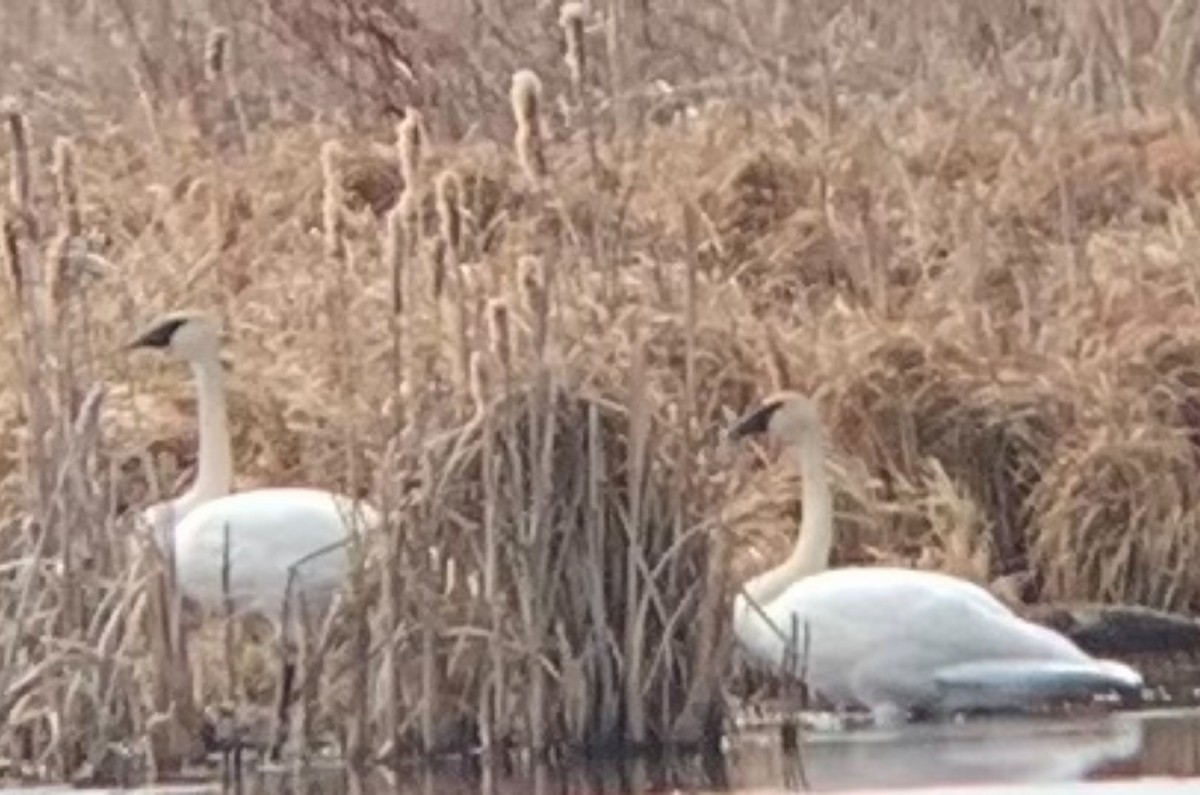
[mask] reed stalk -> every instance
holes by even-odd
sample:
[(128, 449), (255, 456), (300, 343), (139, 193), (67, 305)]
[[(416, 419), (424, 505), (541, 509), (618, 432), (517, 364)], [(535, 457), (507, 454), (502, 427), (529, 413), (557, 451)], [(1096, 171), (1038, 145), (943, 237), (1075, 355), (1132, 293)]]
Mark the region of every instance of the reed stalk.
[[(385, 552), (381, 579), (382, 622), (384, 641), (383, 667), (384, 719), (383, 733), (390, 755), (398, 754), (402, 743), (401, 730), (402, 671), (396, 646), (402, 623), (402, 589), (401, 574), (404, 563), (404, 538), (400, 527), (389, 527), (385, 532)], [(393, 447), (389, 451), (390, 469), (396, 469), (400, 452), (398, 448), (408, 416), (404, 398), (404, 389), (407, 372), (406, 327), (407, 290), (406, 283), (406, 247), (401, 206), (396, 206), (386, 216), (385, 238), (382, 245), (384, 264), (390, 277), (391, 297), (391, 398)], [(384, 494), (393, 498), (382, 501), (385, 512), (399, 505), (399, 489), (384, 489)]]

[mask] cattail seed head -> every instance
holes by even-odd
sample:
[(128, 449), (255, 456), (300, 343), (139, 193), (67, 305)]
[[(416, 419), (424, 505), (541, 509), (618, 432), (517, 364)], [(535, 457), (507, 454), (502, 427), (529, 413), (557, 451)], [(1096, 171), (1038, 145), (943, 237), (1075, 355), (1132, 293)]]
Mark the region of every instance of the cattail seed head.
[(53, 168), (60, 214), (65, 231), (71, 235), (80, 235), (82, 225), (79, 204), (79, 189), (77, 177), (77, 157), (75, 148), (70, 138), (60, 137), (55, 140), (53, 151)]
[(12, 172), (10, 188), (11, 201), (18, 208), (29, 208), (31, 185), (31, 175), (28, 122), (27, 118), (18, 101), (11, 96), (0, 101), (0, 111), (8, 128), (12, 146)]
[(583, 76), (586, 60), (586, 53), (584, 43), (584, 33), (585, 11), (583, 3), (577, 2), (567, 2), (560, 9), (559, 23), (564, 32), (566, 44), (564, 59), (569, 72), (572, 84), (577, 93), (581, 91)]
[(502, 362), (506, 370), (510, 367), (512, 354), (510, 321), (508, 304), (504, 298), (497, 297), (492, 299), (488, 302), (486, 316), (489, 338), (494, 353)]
[(80, 217), (75, 148), (69, 138), (59, 137), (54, 141), (52, 170), (55, 181), (61, 226), (52, 241), (47, 253), (47, 294), (51, 314), (57, 320), (65, 303), (73, 278), (78, 275), (72, 272), (73, 256), (79, 243), (82, 225)]
[(511, 97), (512, 110), (516, 124), (515, 146), (519, 161), (528, 178), (535, 184), (545, 177), (547, 171), (540, 117), (541, 95), (542, 88), (540, 80), (534, 72), (526, 68), (515, 73), (512, 78)]
[(542, 85), (540, 79), (534, 71), (527, 69), (523, 69), (516, 72), (512, 77), (511, 98), (514, 117), (518, 125), (532, 126), (536, 121), (540, 108)]
[(224, 28), (214, 28), (209, 34), (206, 42), (205, 53), (205, 77), (207, 81), (213, 82), (223, 77), (226, 71), (228, 63), (229, 39), (229, 32)]
[(431, 255), (432, 272), (431, 287), (432, 297), (435, 301), (440, 299), (444, 292), (447, 268), (447, 254), (445, 241), (439, 237), (434, 240)]
[(457, 254), (460, 250), (462, 227), (461, 196), (461, 182), (455, 171), (449, 170), (442, 173), (438, 179), (436, 192), (438, 213), (441, 236), (449, 250)]
[(404, 119), (396, 126), (397, 138), (396, 147), (403, 184), (397, 203), (406, 243), (409, 253), (415, 253), (419, 245), (418, 236), (420, 232), (419, 214), (420, 206), (419, 194), (423, 155), (425, 147), (425, 135), (421, 112), (415, 108), (408, 107)]
[(409, 255), (414, 255), (419, 247), (418, 237), (421, 232), (418, 211), (419, 207), (417, 199), (413, 191), (405, 190), (401, 194), (399, 199), (394, 209), (398, 216), (403, 242)]
[(423, 127), (422, 115), (418, 109), (408, 107), (404, 118), (397, 126), (397, 150), (405, 191), (415, 190), (420, 176), (421, 159), (423, 154), (425, 137)]

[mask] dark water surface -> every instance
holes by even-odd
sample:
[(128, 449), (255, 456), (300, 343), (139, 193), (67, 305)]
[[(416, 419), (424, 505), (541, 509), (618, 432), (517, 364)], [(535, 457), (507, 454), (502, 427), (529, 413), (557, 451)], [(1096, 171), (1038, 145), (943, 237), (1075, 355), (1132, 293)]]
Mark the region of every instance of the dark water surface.
[[(1121, 785), (1120, 792), (1143, 793), (1166, 791), (1132, 781), (1141, 778), (1200, 776), (1200, 708), (1160, 710), (1063, 719), (989, 719), (956, 724), (919, 725), (894, 728), (804, 732), (797, 754), (782, 753), (777, 731), (744, 732), (731, 740), (728, 752), (717, 759), (682, 758), (666, 762), (644, 762), (563, 769), (541, 768), (503, 775), (479, 770), (477, 766), (457, 763), (403, 773), (393, 782), (373, 781), (368, 792), (407, 795), (664, 795), (671, 793), (732, 793), (829, 792), (872, 789), (914, 789), (943, 785), (1026, 784), (1031, 786), (1003, 792), (1091, 792), (1090, 787), (1063, 789), (1068, 782), (1108, 780)], [(300, 782), (270, 770), (245, 777), (243, 792), (346, 794), (345, 779), (338, 767), (316, 767)], [(163, 788), (157, 792), (200, 793), (220, 791), (219, 785)], [(1200, 777), (1188, 787), (1177, 784), (1170, 791), (1200, 791)], [(82, 791), (45, 788), (25, 791), (49, 794)], [(1032, 785), (1057, 784), (1049, 789)]]

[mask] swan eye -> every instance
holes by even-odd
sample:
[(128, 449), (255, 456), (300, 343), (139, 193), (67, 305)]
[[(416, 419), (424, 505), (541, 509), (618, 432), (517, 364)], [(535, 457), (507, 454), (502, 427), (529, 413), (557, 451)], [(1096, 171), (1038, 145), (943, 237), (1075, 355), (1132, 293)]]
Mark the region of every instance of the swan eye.
[(165, 348), (169, 346), (175, 333), (187, 322), (187, 318), (175, 317), (160, 322), (145, 331), (129, 344), (129, 348)]

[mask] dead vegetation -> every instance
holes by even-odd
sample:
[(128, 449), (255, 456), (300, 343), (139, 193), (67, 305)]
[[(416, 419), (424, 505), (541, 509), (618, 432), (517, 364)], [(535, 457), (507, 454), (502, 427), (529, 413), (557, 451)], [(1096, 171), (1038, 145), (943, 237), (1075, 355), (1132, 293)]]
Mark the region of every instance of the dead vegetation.
[[(37, 23), (40, 49), (6, 38), (15, 103), (5, 106), (4, 262), (8, 279), (0, 407), (0, 778), (117, 780), (169, 772), (195, 748), (203, 706), (230, 699), (270, 704), (276, 652), (247, 643), (232, 666), (213, 627), (185, 636), (162, 569), (122, 516), (187, 477), (195, 450), (191, 398), (179, 372), (132, 361), (118, 346), (159, 310), (199, 304), (220, 313), (229, 331), (230, 399), (239, 487), (303, 482), (370, 495), (390, 516), (336, 620), (299, 638), (302, 700), (293, 714), (297, 752), (338, 746), (357, 770), (423, 751), (710, 743), (720, 734), (726, 671), (725, 600), (732, 583), (767, 564), (791, 539), (798, 511), (790, 474), (717, 458), (714, 433), (733, 412), (779, 386), (817, 391), (831, 431), (842, 559), (938, 567), (985, 583), (1026, 576), (1036, 599), (1125, 602), (1200, 611), (1197, 557), (1200, 288), (1197, 277), (1195, 50), (1187, 3), (923, 3), (917, 20), (885, 3), (599, 3), (572, 9), (563, 28), (552, 4), (484, 2), (461, 42), (435, 37), (408, 55), (406, 80), (389, 84), (380, 28), (439, 25), (435, 8), (388, 21), (357, 0), (345, 28), (310, 25), (316, 4), (264, 3), (310, 55), (352, 38), (344, 59), (303, 72), (315, 101), (269, 77), (298, 52), (225, 9), (146, 29), (88, 4), (75, 15), (15, 1), (0, 11), (6, 32)], [(129, 73), (108, 60), (121, 29), (141, 48)], [(377, 110), (422, 106), (404, 125)], [(95, 77), (92, 89), (75, 80), (83, 63)], [(87, 41), (93, 63), (67, 52)]]

